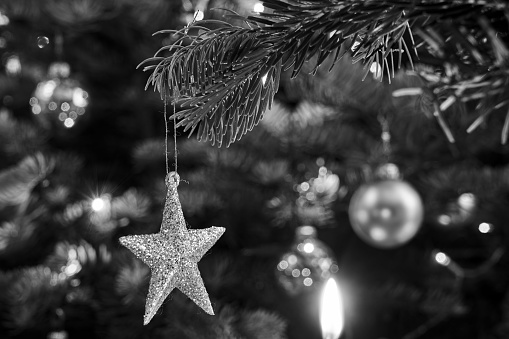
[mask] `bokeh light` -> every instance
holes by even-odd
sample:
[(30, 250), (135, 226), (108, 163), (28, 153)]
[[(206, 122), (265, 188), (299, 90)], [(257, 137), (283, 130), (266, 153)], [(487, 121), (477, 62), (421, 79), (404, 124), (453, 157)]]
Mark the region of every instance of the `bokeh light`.
[(451, 262), (451, 258), (450, 260), (449, 256), (442, 252), (437, 252), (434, 257), (435, 261), (441, 265), (446, 266), (448, 266)]
[(488, 233), (492, 231), (492, 225), (489, 223), (483, 222), (479, 224), (478, 228), (479, 232), (483, 233), (484, 234)]
[(260, 2), (257, 2), (253, 7), (253, 11), (257, 13), (259, 13), (263, 12), (265, 8), (264, 9), (264, 5)]
[(42, 49), (48, 45), (49, 45), (50, 41), (48, 37), (44, 36), (38, 36), (37, 39), (37, 46)]
[(100, 197), (93, 199), (93, 200), (91, 204), (92, 209), (97, 212), (101, 211), (105, 206), (105, 201), (101, 198)]

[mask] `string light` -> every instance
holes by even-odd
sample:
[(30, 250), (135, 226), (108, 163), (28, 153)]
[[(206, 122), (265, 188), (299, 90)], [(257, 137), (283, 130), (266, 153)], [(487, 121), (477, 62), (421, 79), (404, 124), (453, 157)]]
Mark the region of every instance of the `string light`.
[(264, 11), (264, 6), (261, 2), (257, 2), (253, 7), (253, 11), (256, 13), (260, 13)]
[(66, 118), (64, 121), (64, 126), (68, 128), (72, 128), (74, 126), (75, 122), (72, 118)]
[(435, 261), (441, 265), (446, 266), (448, 266), (451, 262), (451, 260), (449, 256), (442, 252), (437, 252), (435, 255)]
[(437, 219), (440, 224), (445, 226), (450, 225), (451, 221), (451, 217), (445, 214), (439, 215)]
[(304, 244), (303, 248), (304, 252), (308, 253), (312, 253), (314, 250), (314, 245), (311, 243), (307, 243), (305, 244)]
[(433, 251), (433, 257), (436, 262), (441, 265), (448, 268), (447, 269), (451, 272), (459, 279), (474, 278), (486, 273), (497, 263), (498, 263), (504, 254), (506, 250), (502, 247), (498, 247), (492, 254), (489, 258), (482, 263), (476, 267), (472, 268), (465, 268), (460, 265), (456, 262), (451, 259), (448, 255), (442, 252), (438, 251)]
[(488, 233), (492, 231), (492, 225), (488, 223), (484, 222), (480, 224), (479, 224), (478, 228), (479, 232), (480, 232), (484, 234)]
[(468, 211), (472, 210), (476, 205), (476, 198), (474, 194), (470, 193), (462, 193), (458, 198), (458, 205), (462, 208)]
[(106, 233), (111, 231), (118, 226), (118, 221), (112, 218), (112, 198), (110, 194), (103, 194), (100, 196), (96, 197), (91, 201), (90, 206), (91, 210), (89, 214), (89, 218), (92, 225), (94, 225), (96, 230), (101, 233)]
[(15, 55), (9, 57), (8, 58), (5, 64), (6, 73), (9, 75), (16, 75), (20, 73), (21, 71), (21, 65), (19, 57)]
[(101, 198), (100, 197), (93, 199), (93, 200), (91, 204), (92, 209), (97, 212), (101, 211), (105, 206), (105, 201)]

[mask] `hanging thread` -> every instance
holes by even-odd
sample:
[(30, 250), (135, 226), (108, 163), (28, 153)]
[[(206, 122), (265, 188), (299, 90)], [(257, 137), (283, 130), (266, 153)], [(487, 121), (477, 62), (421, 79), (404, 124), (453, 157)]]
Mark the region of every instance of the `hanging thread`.
[[(165, 154), (166, 170), (166, 174), (170, 173), (169, 172), (168, 149), (168, 135), (169, 131), (168, 127), (167, 110), (167, 95), (165, 91), (164, 98), (164, 110), (165, 132)], [(177, 134), (176, 109), (175, 107), (176, 101), (174, 98), (172, 102), (173, 109), (174, 131), (174, 161), (175, 173), (177, 173), (178, 166), (177, 145)]]
[[(174, 171), (178, 176), (178, 167), (177, 134), (176, 107), (177, 98), (176, 90), (174, 90), (172, 98), (173, 114), (174, 132), (173, 130), (174, 142), (174, 163), (175, 171)], [(165, 130), (166, 130), (165, 137), (165, 147), (166, 173), (169, 174), (168, 155), (168, 134), (167, 109), (167, 94), (165, 90), (164, 99), (164, 108)], [(187, 34), (189, 26), (193, 25), (197, 21), (197, 17), (200, 13), (199, 9), (194, 14), (193, 20), (185, 26), (185, 34)]]
[(392, 149), (391, 148), (391, 137), (388, 118), (381, 114), (380, 113), (377, 117), (382, 129), (381, 137), (383, 148), (383, 153), (386, 159), (386, 161), (388, 161), (390, 157)]
[[(178, 175), (178, 162), (177, 139), (177, 129), (176, 112), (177, 92), (175, 89), (172, 96), (173, 116), (173, 121), (174, 129), (173, 127), (174, 145), (174, 164), (175, 170), (174, 172)], [(164, 109), (165, 131), (166, 129), (165, 138), (165, 151), (166, 169), (166, 173), (169, 174), (168, 153), (168, 135), (169, 129), (168, 131), (167, 110), (167, 94), (165, 90), (164, 99)], [(184, 33), (187, 34), (189, 26), (195, 23), (198, 15), (200, 11), (196, 11), (193, 18), (192, 22), (188, 23), (185, 27)]]
[(174, 151), (175, 169), (176, 174), (177, 172), (178, 163), (177, 156), (177, 132), (176, 109), (176, 97), (174, 97), (173, 100), (173, 109), (174, 129)]
[(167, 112), (167, 97), (166, 92), (165, 90), (164, 97), (164, 112), (165, 132), (165, 156), (166, 170), (166, 174), (170, 173), (169, 172), (168, 155), (168, 131)]

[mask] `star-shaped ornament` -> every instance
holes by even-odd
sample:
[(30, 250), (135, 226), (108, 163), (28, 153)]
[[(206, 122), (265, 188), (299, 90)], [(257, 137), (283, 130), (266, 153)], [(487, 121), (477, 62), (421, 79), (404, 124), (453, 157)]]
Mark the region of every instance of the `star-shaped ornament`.
[(133, 252), (136, 256), (151, 268), (151, 278), (146, 303), (144, 319), (144, 325), (148, 324), (164, 301), (175, 287), (177, 288), (191, 299), (207, 313), (213, 316), (214, 312), (198, 268), (197, 263), (221, 236), (226, 228), (214, 226), (206, 229), (187, 229), (178, 195), (177, 188), (179, 181), (178, 173), (172, 172), (166, 176), (167, 193), (160, 232), (155, 234), (124, 236), (119, 239), (121, 244)]

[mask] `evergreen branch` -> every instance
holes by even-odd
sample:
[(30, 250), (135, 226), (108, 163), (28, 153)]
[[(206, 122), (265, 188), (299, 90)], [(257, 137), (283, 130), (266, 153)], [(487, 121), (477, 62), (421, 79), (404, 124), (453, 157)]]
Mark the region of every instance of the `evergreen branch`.
[[(146, 63), (157, 62), (144, 68), (152, 71), (146, 86), (154, 86), (164, 98), (169, 94), (180, 108), (174, 117), (179, 120), (178, 124), (191, 134), (197, 130), (198, 140), (209, 140), (221, 146), (225, 137), (228, 145), (239, 139), (260, 121), (266, 108), (270, 106), (277, 90), (281, 70), (292, 69), (292, 78), (300, 72), (304, 63), (314, 58), (313, 74), (330, 55), (335, 54), (331, 67), (347, 52), (353, 52), (353, 62), (363, 61), (367, 74), (373, 64), (382, 75), (394, 76), (395, 70), (408, 62), (412, 69), (414, 65), (411, 54), (417, 55), (417, 49), (425, 51), (426, 62), (433, 65), (453, 65), (467, 77), (488, 72), (495, 65), (504, 73), (507, 69), (507, 48), (487, 19), (477, 19), (480, 12), (494, 20), (505, 20), (505, 12), (509, 7), (506, 3), (499, 1), (488, 3), (484, 1), (400, 1), (281, 0), (264, 0), (262, 4), (271, 11), (244, 18), (234, 14), (228, 16), (246, 21), (250, 28), (245, 28), (215, 21), (201, 21), (175, 33), (176, 42), (161, 49)], [(489, 39), (492, 49), (480, 48), (470, 32), (477, 29)], [(159, 55), (164, 51), (171, 54), (161, 60)], [(415, 30), (418, 40), (414, 40), (411, 29)], [(493, 92), (488, 92), (487, 98), (493, 97)], [(507, 97), (505, 92), (502, 101)]]
[(131, 260), (128, 264), (122, 265), (119, 270), (115, 280), (115, 292), (122, 297), (123, 304), (129, 304), (135, 302), (143, 303), (144, 296), (143, 291), (148, 279), (147, 279), (150, 272), (147, 266), (143, 265), (139, 260)]
[(0, 256), (5, 257), (7, 253), (11, 254), (16, 252), (21, 253), (26, 247), (29, 242), (34, 236), (36, 225), (28, 218), (19, 218), (18, 220), (12, 221), (6, 221), (0, 224)]
[(52, 314), (66, 294), (67, 290), (66, 286), (63, 280), (58, 278), (58, 273), (54, 272), (43, 266), (35, 266), (37, 267), (24, 268), (14, 272), (14, 281), (5, 292), (7, 308), (6, 316), (4, 322), (8, 328), (10, 328), (12, 334), (16, 334), (28, 329), (33, 329), (37, 324), (48, 323)]
[(53, 170), (54, 163), (50, 158), (49, 160), (40, 153), (36, 153), (35, 155), (26, 157), (17, 165), (0, 172), (0, 208), (6, 206), (18, 205), (26, 202), (29, 198), (31, 191), (47, 174)]
[[(170, 88), (170, 93), (181, 108), (175, 117), (179, 120), (178, 127), (183, 126), (192, 133), (197, 127), (198, 139), (211, 140), (221, 146), (225, 134), (229, 144), (238, 139), (259, 122), (264, 111), (270, 104), (278, 86), (281, 66), (277, 60), (261, 47), (261, 33), (235, 27), (224, 26), (212, 32), (206, 32), (193, 38), (191, 44), (174, 50), (172, 56), (158, 63), (148, 81), (163, 95), (167, 95), (166, 86)], [(183, 43), (181, 37), (176, 44)], [(210, 33), (214, 35), (214, 39), (209, 38)]]

